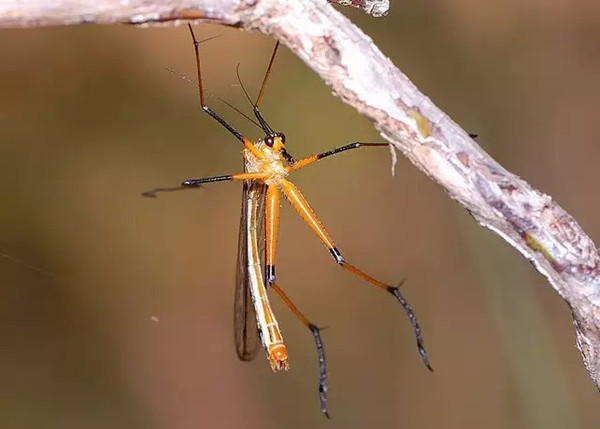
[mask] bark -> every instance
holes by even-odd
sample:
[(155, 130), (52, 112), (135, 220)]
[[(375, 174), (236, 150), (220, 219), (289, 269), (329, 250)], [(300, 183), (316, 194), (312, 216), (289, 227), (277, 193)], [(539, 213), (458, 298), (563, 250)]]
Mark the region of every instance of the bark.
[[(342, 100), (370, 119), (382, 135), (428, 176), (445, 188), (449, 196), (465, 207), (479, 224), (495, 232), (528, 259), (567, 303), (572, 311), (576, 332), (576, 341), (591, 379), (600, 387), (600, 280), (599, 257), (596, 246), (572, 217), (552, 199), (505, 169), (480, 148), (464, 131), (426, 97), (379, 50), (368, 37), (324, 0), (165, 0), (158, 2), (143, 0), (120, 1), (102, 0), (94, 2), (56, 0), (52, 2), (37, 0), (24, 0), (0, 3), (0, 27), (25, 27), (89, 23), (114, 23), (149, 24), (192, 19), (241, 27), (269, 34), (278, 39), (315, 71)], [(375, 3), (385, 5), (386, 1), (352, 0), (335, 0), (341, 4), (353, 4), (374, 15), (371, 5)]]

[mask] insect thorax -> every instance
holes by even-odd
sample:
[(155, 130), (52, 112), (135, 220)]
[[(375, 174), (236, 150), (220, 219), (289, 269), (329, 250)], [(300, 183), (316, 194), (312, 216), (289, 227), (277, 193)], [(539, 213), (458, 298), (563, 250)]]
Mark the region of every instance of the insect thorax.
[(245, 160), (247, 172), (256, 173), (263, 172), (269, 174), (269, 181), (277, 182), (280, 179), (284, 178), (288, 174), (284, 163), (284, 159), (280, 152), (276, 151), (270, 147), (261, 139), (254, 143), (256, 147), (262, 154), (262, 158), (260, 159), (255, 156), (250, 150), (244, 149), (243, 155)]

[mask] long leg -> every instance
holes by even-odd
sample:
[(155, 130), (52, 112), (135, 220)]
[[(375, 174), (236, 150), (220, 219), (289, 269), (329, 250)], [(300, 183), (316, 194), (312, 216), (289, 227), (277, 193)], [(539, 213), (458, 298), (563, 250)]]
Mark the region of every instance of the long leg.
[(318, 154), (307, 157), (299, 160), (287, 168), (288, 172), (295, 171), (324, 158), (330, 156), (335, 155), (341, 152), (362, 147), (370, 147), (389, 146), (389, 143), (374, 143), (355, 142)]
[(327, 401), (327, 377), (326, 362), (323, 344), (320, 335), (320, 328), (313, 324), (302, 314), (285, 293), (276, 283), (271, 283), (271, 288), (277, 293), (292, 312), (305, 326), (309, 328), (314, 338), (316, 344), (319, 364), (319, 394), (321, 410), (326, 417), (329, 418), (326, 401)]
[(153, 198), (155, 198), (157, 193), (162, 192), (170, 192), (200, 187), (202, 184), (206, 183), (226, 181), (237, 180), (253, 180), (266, 178), (269, 175), (262, 173), (239, 173), (229, 175), (217, 176), (195, 179), (185, 180), (179, 187), (161, 188), (156, 188), (142, 193), (142, 196)]
[(197, 187), (205, 183), (225, 181), (236, 180), (251, 180), (264, 179), (268, 177), (268, 174), (264, 173), (249, 173), (246, 172), (234, 174), (195, 179), (190, 179), (182, 182), (181, 187)]
[(309, 321), (298, 309), (291, 300), (280, 287), (276, 284), (275, 271), (275, 262), (277, 238), (279, 223), (279, 209), (280, 197), (278, 188), (274, 185), (268, 185), (266, 193), (265, 222), (266, 224), (266, 274), (267, 284), (277, 293), (292, 312), (305, 326), (309, 328), (314, 337), (317, 349), (319, 364), (319, 392), (321, 411), (329, 418), (326, 404), (327, 382), (326, 364), (324, 350), (320, 335), (320, 329)]
[(259, 158), (262, 158), (260, 151), (258, 151), (252, 142), (247, 139), (231, 125), (205, 104), (203, 87), (202, 82), (201, 65), (199, 51), (199, 43), (190, 24), (188, 26), (193, 42), (195, 52), (196, 64), (197, 68), (198, 86), (199, 97), (202, 110), (214, 119), (225, 128), (239, 140), (243, 143), (246, 148), (253, 152), (253, 154)]
[(425, 365), (431, 370), (422, 336), (422, 332), (411, 306), (404, 298), (400, 292), (399, 288), (402, 283), (398, 286), (390, 286), (368, 275), (356, 267), (346, 262), (341, 253), (336, 247), (330, 235), (321, 223), (308, 203), (296, 186), (287, 180), (283, 180), (280, 184), (282, 190), (292, 205), (298, 212), (303, 219), (317, 235), (329, 250), (336, 261), (341, 267), (349, 271), (373, 285), (382, 289), (395, 296), (398, 301), (403, 307), (413, 327), (417, 343), (419, 353)]
[(265, 218), (266, 224), (266, 265), (265, 269), (267, 282), (269, 285), (275, 283), (275, 257), (276, 253), (277, 237), (279, 222), (280, 197), (278, 188), (272, 184), (267, 187), (266, 198)]

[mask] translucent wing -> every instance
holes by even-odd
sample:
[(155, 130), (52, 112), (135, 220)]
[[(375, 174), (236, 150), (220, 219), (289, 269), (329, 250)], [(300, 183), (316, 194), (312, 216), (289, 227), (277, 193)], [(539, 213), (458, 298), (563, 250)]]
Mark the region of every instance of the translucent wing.
[(234, 301), (234, 336), (237, 355), (242, 360), (248, 361), (253, 359), (257, 354), (261, 344), (257, 323), (256, 313), (252, 297), (249, 280), (248, 257), (248, 248), (250, 236), (247, 222), (249, 218), (257, 219), (257, 227), (258, 246), (261, 262), (260, 266), (264, 268), (265, 206), (266, 185), (260, 183), (243, 181), (242, 203), (238, 247), (238, 253), (235, 294)]

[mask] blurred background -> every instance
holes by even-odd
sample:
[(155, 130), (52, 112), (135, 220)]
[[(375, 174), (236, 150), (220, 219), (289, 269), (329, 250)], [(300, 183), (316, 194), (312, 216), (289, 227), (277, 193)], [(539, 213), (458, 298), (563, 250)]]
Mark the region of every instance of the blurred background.
[[(575, 344), (570, 310), (532, 266), (498, 237), (476, 225), (465, 211), (402, 157), (392, 178), (389, 150), (367, 149), (343, 154), (296, 173), (293, 178), (330, 231), (346, 258), (377, 278), (394, 284), (407, 277), (403, 290), (418, 314), (435, 373), (429, 373), (420, 362), (409, 323), (395, 300), (340, 269), (295, 212), (284, 202), (277, 269), (279, 283), (314, 323), (330, 327), (323, 332), (329, 370), (330, 422), (319, 413), (314, 339), (275, 296), (272, 300), (291, 355), (289, 373), (272, 373), (262, 351), (252, 363), (238, 362), (232, 340), (232, 311), (241, 184), (228, 182), (145, 200), (140, 193), (158, 186), (175, 186), (184, 179), (241, 171), (240, 143), (199, 110), (195, 86), (167, 71), (166, 67), (195, 79), (193, 51), (186, 27), (145, 29), (113, 26), (84, 26), (0, 32), (0, 176), (0, 425), (4, 428), (360, 428), (368, 426), (414, 428), (597, 428), (600, 424), (598, 391), (587, 376)], [(500, 163), (558, 201), (597, 243), (600, 237), (597, 161), (600, 155), (596, 129), (600, 100), (600, 2), (570, 0), (494, 2), (448, 0), (440, 1), (394, 1), (388, 18), (374, 19), (347, 7), (340, 10), (367, 32), (424, 93), (467, 131), (479, 134), (479, 143)], [(381, 141), (369, 122), (335, 98), (321, 81), (286, 49), (281, 49), (261, 108), (268, 121), (287, 134), (288, 150), (297, 158), (354, 141)], [(197, 28), (198, 37), (222, 36), (202, 45), (206, 88), (241, 108), (251, 111), (235, 81), (236, 63), (249, 92), (256, 95), (274, 42), (268, 37), (206, 24)], [(251, 138), (260, 137), (256, 127), (212, 97), (212, 106)]]

